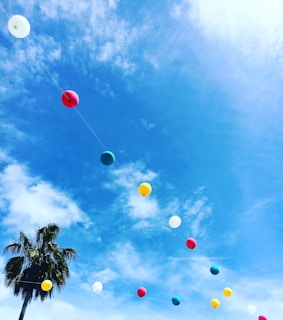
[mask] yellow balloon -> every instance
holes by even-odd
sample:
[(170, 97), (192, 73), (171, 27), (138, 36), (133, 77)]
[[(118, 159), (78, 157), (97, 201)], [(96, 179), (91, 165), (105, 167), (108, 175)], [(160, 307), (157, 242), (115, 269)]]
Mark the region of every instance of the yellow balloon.
[(231, 288), (226, 287), (226, 288), (223, 289), (223, 292), (224, 296), (229, 297), (231, 297), (233, 293)]
[(49, 280), (44, 280), (41, 284), (41, 289), (44, 291), (50, 291), (52, 288), (52, 282)]
[(220, 301), (219, 300), (214, 298), (214, 299), (211, 300), (211, 306), (214, 308), (218, 308), (220, 305)]
[(143, 182), (145, 183), (141, 183), (138, 188), (138, 190), (140, 194), (140, 195), (144, 196), (148, 196), (151, 193), (152, 189), (151, 185), (149, 183)]

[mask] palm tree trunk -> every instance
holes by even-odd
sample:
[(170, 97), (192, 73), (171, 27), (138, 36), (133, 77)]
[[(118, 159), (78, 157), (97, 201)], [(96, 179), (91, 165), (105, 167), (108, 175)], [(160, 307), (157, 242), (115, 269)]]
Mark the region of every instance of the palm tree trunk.
[(19, 320), (23, 320), (24, 318), (25, 313), (28, 303), (30, 299), (30, 294), (27, 294), (24, 299), (24, 300), (21, 311), (19, 318)]

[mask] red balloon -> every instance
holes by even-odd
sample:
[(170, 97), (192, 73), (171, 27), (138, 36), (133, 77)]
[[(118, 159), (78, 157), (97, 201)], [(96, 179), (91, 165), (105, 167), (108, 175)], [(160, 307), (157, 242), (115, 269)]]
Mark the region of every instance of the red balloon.
[(188, 238), (186, 242), (186, 244), (189, 249), (193, 249), (195, 248), (197, 244), (196, 240), (192, 238)]
[(258, 320), (268, 320), (267, 317), (266, 317), (263, 315), (259, 315), (258, 318)]
[(62, 102), (64, 105), (65, 106), (69, 108), (72, 108), (77, 106), (79, 102), (79, 97), (77, 93), (71, 90), (66, 90), (62, 95)]
[(146, 294), (146, 289), (143, 287), (139, 287), (137, 290), (137, 295), (140, 297), (144, 297)]

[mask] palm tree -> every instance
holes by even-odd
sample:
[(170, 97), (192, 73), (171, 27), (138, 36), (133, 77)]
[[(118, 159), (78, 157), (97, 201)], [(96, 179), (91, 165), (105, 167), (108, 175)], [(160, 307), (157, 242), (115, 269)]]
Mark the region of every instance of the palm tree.
[[(9, 259), (5, 267), (5, 285), (12, 288), (16, 296), (21, 295), (24, 300), (19, 318), (19, 320), (23, 320), (27, 306), (33, 299), (40, 298), (42, 301), (48, 297), (51, 298), (53, 291), (54, 285), (59, 289), (65, 285), (67, 279), (70, 275), (67, 260), (77, 257), (76, 251), (71, 248), (61, 248), (54, 242), (60, 232), (60, 228), (55, 224), (48, 224), (48, 225), (36, 231), (36, 240), (32, 241), (22, 232), (20, 232), (20, 237), (18, 242), (13, 242), (5, 247), (4, 253), (11, 252), (14, 256)], [(41, 288), (41, 282), (47, 279), (51, 280), (53, 285), (51, 291), (43, 291)]]

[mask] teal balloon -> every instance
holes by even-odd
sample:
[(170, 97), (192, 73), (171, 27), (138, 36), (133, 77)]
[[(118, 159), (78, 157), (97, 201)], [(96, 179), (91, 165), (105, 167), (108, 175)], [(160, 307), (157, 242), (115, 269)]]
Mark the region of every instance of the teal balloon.
[(220, 272), (219, 267), (215, 265), (214, 265), (210, 267), (210, 270), (211, 274), (216, 275)]
[(105, 165), (111, 165), (113, 164), (115, 160), (115, 156), (112, 152), (108, 151), (106, 151), (102, 153), (101, 158), (101, 162)]
[(175, 305), (179, 305), (181, 302), (181, 300), (179, 296), (174, 296), (172, 299), (172, 303)]

